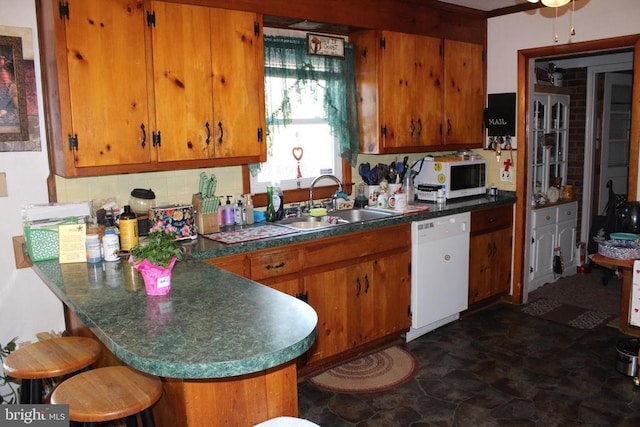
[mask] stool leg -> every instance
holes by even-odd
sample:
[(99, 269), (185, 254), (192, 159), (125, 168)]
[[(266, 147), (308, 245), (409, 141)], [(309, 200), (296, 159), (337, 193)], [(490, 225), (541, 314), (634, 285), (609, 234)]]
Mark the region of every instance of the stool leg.
[(136, 427), (138, 426), (137, 422), (137, 418), (135, 414), (127, 417), (126, 418), (126, 423), (127, 427)]
[(152, 409), (149, 407), (144, 410), (140, 413), (143, 427), (155, 427), (155, 424)]
[(38, 379), (36, 379), (31, 381), (31, 403), (36, 404), (41, 404), (42, 402), (42, 380)]
[(22, 379), (21, 382), (20, 390), (19, 403), (23, 404), (27, 404), (32, 403), (31, 400), (31, 383), (32, 381), (28, 379)]

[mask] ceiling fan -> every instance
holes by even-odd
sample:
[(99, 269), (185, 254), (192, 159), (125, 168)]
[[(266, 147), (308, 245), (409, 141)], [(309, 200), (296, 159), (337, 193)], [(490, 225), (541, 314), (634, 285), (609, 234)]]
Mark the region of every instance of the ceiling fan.
[[(542, 4), (548, 7), (560, 7), (565, 5), (569, 3), (571, 0), (541, 0)], [(533, 3), (537, 3), (540, 1), (538, 0), (528, 0), (528, 2)]]

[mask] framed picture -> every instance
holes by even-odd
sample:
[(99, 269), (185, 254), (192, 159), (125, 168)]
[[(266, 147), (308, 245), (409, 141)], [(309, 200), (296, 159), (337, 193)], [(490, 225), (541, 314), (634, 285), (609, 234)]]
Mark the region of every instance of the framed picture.
[(20, 37), (13, 37), (0, 35), (0, 141), (23, 141), (29, 139), (29, 128), (27, 114), (27, 106), (25, 90), (25, 82), (23, 68), (22, 41)]
[(311, 55), (317, 55), (337, 57), (344, 58), (345, 56), (344, 39), (340, 37), (332, 37), (316, 34), (307, 33), (307, 39), (308, 53)]

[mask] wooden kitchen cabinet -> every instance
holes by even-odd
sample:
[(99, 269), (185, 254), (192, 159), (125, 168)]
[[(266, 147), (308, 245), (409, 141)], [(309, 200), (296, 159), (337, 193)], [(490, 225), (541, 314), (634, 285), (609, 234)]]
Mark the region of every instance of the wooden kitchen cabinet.
[[(528, 288), (529, 292), (539, 287), (545, 283), (550, 283), (563, 276), (575, 274), (577, 267), (576, 251), (577, 229), (577, 201), (570, 201), (553, 204), (549, 206), (542, 206), (532, 210), (530, 262)], [(554, 273), (554, 259), (558, 248), (563, 260), (563, 273)]]
[(55, 173), (66, 177), (101, 175), (249, 163), (266, 160), (266, 147), (262, 140), (264, 126), (262, 20), (259, 14), (162, 2), (113, 0), (70, 0), (64, 3), (54, 0), (44, 0), (38, 11), (43, 35), (41, 52), (46, 90), (49, 142)]
[(146, 12), (142, 1), (133, 2), (126, 0), (68, 0), (65, 7), (57, 0), (44, 0), (41, 5), (42, 21), (44, 31), (42, 53), (48, 100), (49, 135), (56, 172), (61, 175), (72, 176), (86, 174), (86, 168), (97, 166), (138, 165), (147, 164), (151, 159), (151, 150), (148, 90), (146, 78), (148, 67), (145, 42), (146, 24)]
[(309, 242), (208, 259), (207, 262), (304, 300), (315, 309), (318, 315), (318, 332), (316, 341), (307, 354), (307, 369), (312, 369), (337, 356), (355, 352), (369, 344), (398, 336), (408, 330), (411, 322), (410, 313), (411, 282), (410, 275), (411, 254), (410, 249), (411, 235), (409, 223), (379, 229), (320, 239)]
[(158, 156), (158, 162), (234, 158), (244, 158), (244, 162), (264, 160), (266, 145), (261, 136), (265, 128), (264, 99), (262, 20), (260, 14), (157, 1), (152, 1), (152, 7), (156, 23), (152, 28), (154, 79), (157, 134), (161, 135)]
[(361, 139), (360, 150), (364, 153), (399, 153), (441, 149), (482, 147), (485, 88), (484, 46), (424, 36), (384, 31), (365, 31), (351, 35), (350, 40), (356, 48), (356, 65)]
[(236, 274), (253, 280), (275, 289), (293, 296), (299, 296), (299, 276), (300, 267), (298, 258), (299, 254), (299, 249), (279, 249), (275, 250), (258, 251), (253, 253), (206, 259), (205, 262), (216, 266)]
[(494, 297), (509, 294), (511, 287), (512, 226), (513, 220), (513, 205), (506, 205), (492, 209), (485, 209), (472, 212), (471, 217), (470, 251), (469, 264), (469, 305)]
[(303, 248), (304, 265), (307, 270), (303, 271), (302, 288), (307, 301), (318, 313), (318, 336), (308, 355), (308, 363), (313, 364), (352, 350), (358, 347), (408, 330), (411, 321), (409, 312), (410, 300), (410, 229), (407, 225), (372, 232), (356, 233), (348, 239), (327, 239), (321, 244), (310, 244)]

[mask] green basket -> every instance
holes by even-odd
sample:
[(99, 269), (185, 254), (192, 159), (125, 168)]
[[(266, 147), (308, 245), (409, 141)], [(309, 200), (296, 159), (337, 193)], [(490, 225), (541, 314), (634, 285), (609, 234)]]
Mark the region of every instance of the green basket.
[(32, 261), (41, 261), (59, 259), (59, 238), (58, 225), (63, 224), (77, 223), (78, 219), (74, 217), (63, 220), (54, 225), (48, 225), (44, 227), (39, 227), (35, 228), (29, 225), (24, 227), (26, 244), (28, 253)]

